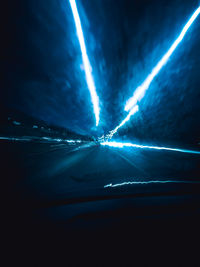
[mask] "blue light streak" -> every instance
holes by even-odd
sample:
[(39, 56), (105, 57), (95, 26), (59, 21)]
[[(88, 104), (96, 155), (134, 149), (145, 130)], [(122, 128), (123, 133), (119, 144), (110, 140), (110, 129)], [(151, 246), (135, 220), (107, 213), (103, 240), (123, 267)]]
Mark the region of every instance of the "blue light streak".
[(159, 73), (162, 68), (167, 62), (170, 57), (173, 53), (177, 47), (183, 39), (188, 30), (191, 26), (200, 13), (200, 7), (198, 7), (186, 24), (178, 37), (174, 42), (167, 52), (161, 59), (153, 69), (146, 79), (145, 80), (135, 91), (133, 95), (126, 103), (125, 107), (125, 111), (128, 111), (136, 105), (144, 96), (151, 83), (155, 77)]
[(17, 137), (19, 138), (15, 137), (6, 137), (0, 136), (0, 142), (1, 140), (14, 141), (30, 141), (33, 139), (30, 137)]
[(44, 142), (42, 141), (51, 142), (60, 142), (65, 143), (74, 144), (86, 142), (88, 141), (76, 140), (70, 140), (58, 138), (45, 137), (31, 136), (21, 136), (17, 137), (5, 136), (0, 136), (0, 142), (1, 140), (14, 141), (26, 141), (33, 142), (31, 141)]
[(174, 183), (182, 183), (191, 184), (195, 183), (199, 184), (199, 182), (189, 181), (183, 181), (167, 180), (154, 180), (150, 181), (129, 181), (116, 184), (112, 184), (112, 183), (105, 185), (104, 188), (110, 188), (108, 187), (112, 188), (124, 186), (129, 185), (140, 185), (153, 184), (157, 184)]
[(109, 132), (110, 133), (106, 135), (106, 139), (111, 139), (113, 136), (118, 130), (120, 128), (128, 121), (129, 121), (130, 117), (136, 113), (139, 109), (139, 106), (137, 105), (135, 106), (134, 106), (124, 120), (113, 130)]
[(107, 141), (99, 143), (103, 146), (106, 146), (118, 148), (130, 147), (134, 148), (147, 149), (164, 150), (178, 152), (194, 154), (200, 154), (200, 151), (191, 150), (175, 148), (162, 147), (154, 146), (141, 145), (130, 143), (126, 143), (111, 141)]
[(79, 42), (82, 55), (82, 58), (85, 72), (87, 84), (89, 89), (93, 106), (96, 122), (96, 126), (98, 126), (99, 122), (99, 115), (100, 111), (99, 106), (99, 100), (97, 94), (95, 84), (92, 75), (92, 70), (87, 53), (86, 47), (83, 34), (81, 23), (75, 0), (69, 0), (71, 7), (75, 23), (77, 34), (77, 35)]

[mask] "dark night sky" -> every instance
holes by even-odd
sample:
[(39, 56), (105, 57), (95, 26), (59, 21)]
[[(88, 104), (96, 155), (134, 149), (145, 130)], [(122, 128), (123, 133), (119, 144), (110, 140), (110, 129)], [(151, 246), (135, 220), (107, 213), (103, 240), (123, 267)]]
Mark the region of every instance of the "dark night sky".
[[(68, 0), (11, 0), (1, 8), (1, 23), (2, 27), (1, 40), (1, 65), (2, 71), (0, 104), (3, 112), (3, 106), (18, 109), (39, 119), (68, 128), (76, 132), (100, 135), (104, 132), (106, 133), (116, 127), (126, 115), (124, 108), (125, 102), (133, 93), (134, 89), (143, 82), (147, 75), (170, 46), (175, 39), (190, 16), (199, 5), (198, 1), (172, 0), (136, 0), (77, 0), (78, 7), (85, 37), (86, 44), (101, 105), (100, 126), (96, 130), (93, 111), (83, 69), (79, 44), (76, 35), (74, 23)], [(119, 132), (119, 136), (125, 140), (140, 140), (144, 142), (160, 142), (164, 144), (176, 143), (195, 144), (200, 143), (200, 74), (200, 16), (194, 24), (167, 64), (153, 82), (144, 98), (140, 103), (140, 110), (123, 129)]]

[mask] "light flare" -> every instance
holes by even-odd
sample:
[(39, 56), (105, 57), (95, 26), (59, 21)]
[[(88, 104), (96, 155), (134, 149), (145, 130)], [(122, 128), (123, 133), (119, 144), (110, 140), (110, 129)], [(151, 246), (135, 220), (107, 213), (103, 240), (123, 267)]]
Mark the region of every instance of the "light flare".
[(182, 30), (180, 34), (176, 40), (174, 42), (166, 53), (152, 70), (151, 72), (145, 80), (135, 91), (133, 95), (126, 103), (125, 107), (125, 111), (128, 111), (136, 105), (144, 96), (146, 92), (154, 78), (155, 78), (162, 68), (167, 62), (170, 57), (173, 53), (177, 47), (183, 39), (188, 30), (200, 13), (200, 8), (199, 6), (190, 18)]
[(99, 99), (97, 94), (95, 84), (92, 75), (92, 70), (89, 59), (87, 53), (85, 42), (80, 19), (77, 7), (76, 2), (75, 0), (69, 0), (71, 7), (75, 23), (77, 34), (77, 35), (79, 42), (82, 55), (82, 57), (84, 68), (86, 79), (89, 91), (90, 91), (91, 98), (96, 121), (96, 126), (98, 126), (99, 122), (99, 115), (100, 111), (99, 104)]

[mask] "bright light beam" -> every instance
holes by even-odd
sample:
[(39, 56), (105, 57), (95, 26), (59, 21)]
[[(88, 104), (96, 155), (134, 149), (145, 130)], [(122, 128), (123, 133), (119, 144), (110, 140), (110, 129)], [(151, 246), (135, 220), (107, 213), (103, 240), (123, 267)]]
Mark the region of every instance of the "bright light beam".
[(162, 147), (154, 146), (141, 145), (129, 143), (125, 143), (112, 141), (107, 141), (99, 143), (103, 146), (106, 146), (118, 148), (131, 147), (136, 148), (147, 149), (164, 150), (178, 152), (194, 154), (200, 154), (200, 151), (191, 150), (175, 148)]
[(146, 79), (135, 91), (132, 97), (126, 102), (125, 111), (128, 111), (136, 105), (144, 96), (151, 83), (155, 77), (166, 63), (179, 44), (182, 40), (190, 27), (200, 13), (200, 7), (198, 7), (186, 24), (178, 37), (172, 45), (167, 52), (161, 59), (153, 69)]
[(138, 105), (137, 105), (135, 106), (134, 106), (126, 117), (114, 130), (110, 131), (108, 135), (106, 135), (107, 140), (108, 139), (111, 139), (113, 136), (118, 130), (120, 128), (128, 121), (129, 121), (130, 117), (136, 113), (139, 109)]
[(84, 38), (81, 23), (77, 8), (75, 0), (69, 0), (71, 7), (74, 19), (78, 38), (81, 50), (83, 63), (86, 77), (87, 84), (89, 89), (93, 106), (96, 122), (96, 126), (98, 126), (99, 122), (99, 115), (100, 111), (99, 106), (99, 100), (96, 91), (96, 89), (92, 75), (92, 70), (87, 53)]
[(129, 111), (129, 113), (125, 119), (113, 130), (108, 133), (105, 138), (110, 140), (113, 136), (118, 130), (120, 128), (128, 121), (129, 121), (130, 117), (136, 113), (139, 110), (138, 103), (144, 96), (152, 81), (162, 68), (167, 62), (169, 58), (175, 50), (184, 37), (186, 33), (192, 24), (200, 13), (200, 6), (193, 14), (182, 30), (179, 36), (178, 37), (167, 52), (153, 69), (149, 75), (143, 83), (143, 84), (138, 87), (137, 88), (134, 93), (133, 97), (130, 98), (127, 102), (125, 107), (125, 111)]

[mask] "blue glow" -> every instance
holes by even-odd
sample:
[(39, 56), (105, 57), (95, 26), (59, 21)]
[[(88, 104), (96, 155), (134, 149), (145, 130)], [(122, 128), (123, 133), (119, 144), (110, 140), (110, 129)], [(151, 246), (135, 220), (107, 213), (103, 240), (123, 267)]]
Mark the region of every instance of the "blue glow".
[(145, 80), (135, 91), (132, 97), (126, 102), (125, 111), (129, 111), (132, 108), (144, 97), (145, 93), (149, 87), (151, 83), (155, 77), (166, 63), (184, 37), (190, 27), (200, 13), (200, 7), (198, 7), (186, 24), (182, 30), (180, 34), (166, 53), (157, 64)]
[(99, 122), (99, 115), (100, 111), (99, 106), (99, 100), (96, 91), (96, 89), (92, 75), (92, 70), (87, 53), (85, 43), (82, 29), (81, 24), (80, 18), (78, 12), (75, 0), (69, 0), (71, 7), (74, 19), (78, 38), (81, 50), (83, 63), (86, 77), (87, 84), (89, 89), (93, 106), (96, 122), (96, 126), (98, 126)]
[(189, 150), (185, 149), (173, 148), (163, 147), (153, 146), (141, 145), (129, 143), (125, 143), (112, 141), (106, 141), (99, 144), (103, 145), (101, 146), (106, 146), (118, 148), (130, 147), (135, 148), (148, 149), (163, 150), (179, 152), (185, 153), (196, 154), (200, 154), (200, 151)]
[(111, 184), (113, 183), (104, 186), (104, 188), (108, 188), (110, 187), (114, 188), (115, 187), (119, 187), (127, 185), (136, 185), (153, 184), (157, 184), (161, 183), (159, 184), (170, 183), (186, 183), (190, 184), (194, 183), (198, 183), (200, 182), (188, 181), (183, 181), (167, 180), (154, 180), (150, 181), (132, 181), (124, 182), (116, 184)]

